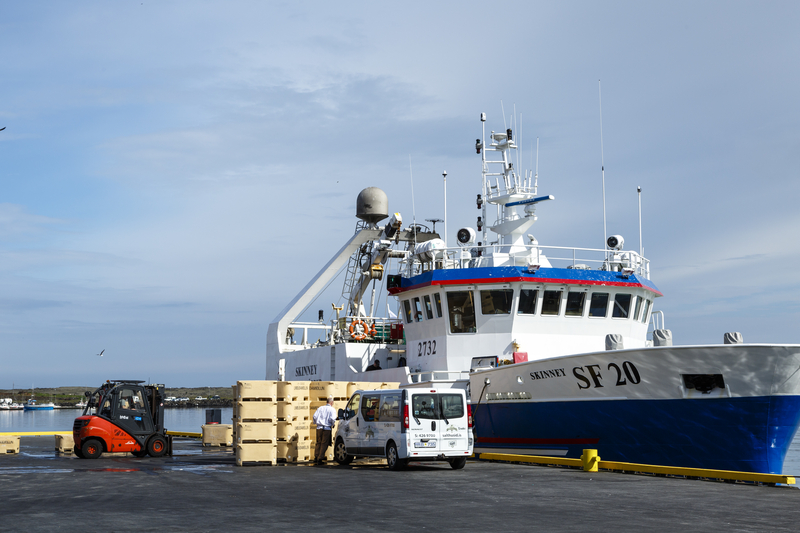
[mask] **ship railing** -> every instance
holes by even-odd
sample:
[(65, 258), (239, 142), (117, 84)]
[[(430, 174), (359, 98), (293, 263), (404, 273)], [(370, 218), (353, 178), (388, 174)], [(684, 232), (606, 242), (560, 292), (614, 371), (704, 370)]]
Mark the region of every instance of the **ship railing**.
[(438, 382), (451, 382), (461, 380), (469, 380), (469, 371), (445, 371), (437, 370), (435, 371), (425, 371), (411, 372), (409, 375), (411, 383)]
[[(348, 342), (355, 341), (386, 342), (399, 339), (391, 339), (392, 325), (402, 324), (402, 320), (398, 317), (396, 318), (369, 316), (345, 316), (339, 318), (336, 324), (337, 329)], [(368, 328), (365, 334), (364, 338), (358, 338), (362, 333), (362, 326), (352, 326), (357, 322), (362, 322)], [(352, 332), (349, 330), (353, 328)]]
[[(290, 346), (306, 347), (317, 345), (325, 345), (337, 342), (365, 341), (372, 342), (392, 342), (391, 335), (392, 325), (401, 324), (402, 320), (398, 318), (355, 316), (344, 316), (330, 321), (330, 323), (318, 322), (292, 322), (288, 327), (286, 344)], [(359, 336), (354, 326), (354, 335), (350, 331), (350, 327), (355, 321), (363, 322), (367, 327), (364, 338), (355, 338)], [(322, 334), (316, 335), (310, 333), (316, 331)], [(360, 326), (358, 332), (362, 331)]]
[(480, 246), (472, 245), (456, 248), (445, 248), (437, 251), (440, 255), (435, 261), (421, 262), (417, 259), (405, 265), (414, 275), (433, 269), (469, 268), (479, 266), (481, 258), (493, 258), (497, 260), (498, 256), (507, 258), (505, 265), (538, 268), (545, 262), (556, 268), (626, 272), (650, 279), (650, 261), (633, 250), (611, 250), (575, 247), (543, 246), (536, 244), (526, 245), (489, 244)]

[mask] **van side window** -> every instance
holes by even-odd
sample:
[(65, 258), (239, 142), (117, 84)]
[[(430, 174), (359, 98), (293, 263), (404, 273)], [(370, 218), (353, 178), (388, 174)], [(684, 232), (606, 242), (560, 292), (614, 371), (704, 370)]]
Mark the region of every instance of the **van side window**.
[(438, 413), (437, 394), (417, 394), (413, 396), (412, 405), (412, 410), (414, 418), (433, 419), (438, 419)]
[(365, 421), (370, 422), (375, 421), (378, 415), (378, 411), (380, 396), (378, 395), (366, 395), (365, 393), (361, 409), (362, 416)]
[(360, 394), (355, 394), (351, 399), (348, 404), (346, 408), (346, 415), (348, 419), (354, 418), (358, 411), (360, 398)]
[(434, 318), (433, 313), (432, 307), (431, 300), (429, 295), (425, 295), (424, 298), (424, 304), (427, 319), (430, 320)]
[(400, 393), (383, 394), (380, 401), (379, 420), (381, 422), (401, 422), (400, 411)]
[(441, 409), (442, 415), (444, 419), (459, 418), (464, 417), (464, 412), (463, 397), (458, 394), (449, 394), (445, 393), (440, 395)]

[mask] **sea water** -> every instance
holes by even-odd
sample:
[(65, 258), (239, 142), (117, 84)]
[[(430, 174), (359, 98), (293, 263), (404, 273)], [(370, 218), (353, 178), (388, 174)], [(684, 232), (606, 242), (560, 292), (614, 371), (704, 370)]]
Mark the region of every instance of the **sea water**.
[[(53, 410), (27, 411), (0, 411), (0, 432), (13, 432), (50, 431), (71, 432), (74, 419), (82, 414), (82, 410), (76, 409), (55, 409)], [(199, 432), (206, 419), (206, 408), (187, 408), (185, 409), (165, 409), (164, 413), (165, 421), (165, 427), (170, 431)], [(221, 408), (222, 414), (222, 422), (230, 424), (232, 416), (232, 408)]]
[[(56, 409), (45, 411), (0, 411), (0, 432), (16, 432), (49, 431), (71, 432), (74, 419), (81, 414), (82, 410), (74, 409)], [(205, 408), (188, 408), (184, 409), (165, 409), (165, 426), (170, 431), (201, 432), (201, 427), (205, 422)], [(794, 439), (785, 459), (783, 473), (800, 477), (800, 431)], [(230, 423), (232, 416), (232, 408), (222, 408), (222, 423)]]

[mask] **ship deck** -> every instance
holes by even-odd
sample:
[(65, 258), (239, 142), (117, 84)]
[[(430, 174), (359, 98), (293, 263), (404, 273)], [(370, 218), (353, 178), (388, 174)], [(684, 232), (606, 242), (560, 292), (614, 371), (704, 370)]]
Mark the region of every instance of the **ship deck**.
[(236, 467), (231, 448), (202, 448), (197, 440), (176, 439), (175, 456), (163, 458), (104, 457), (91, 461), (54, 453), (52, 437), (23, 437), (19, 454), (0, 456), (0, 507), (5, 525), (19, 531), (83, 530), (154, 531), (297, 530), (310, 527), (339, 532), (422, 530), (517, 530), (574, 531), (598, 530), (639, 531), (655, 529), (671, 531), (731, 529), (753, 531), (796, 531), (800, 516), (800, 493), (797, 489), (642, 476), (487, 462), (469, 462), (463, 470), (453, 472), (447, 464), (413, 464), (404, 472), (391, 472), (381, 464), (354, 464), (348, 467), (324, 466)]

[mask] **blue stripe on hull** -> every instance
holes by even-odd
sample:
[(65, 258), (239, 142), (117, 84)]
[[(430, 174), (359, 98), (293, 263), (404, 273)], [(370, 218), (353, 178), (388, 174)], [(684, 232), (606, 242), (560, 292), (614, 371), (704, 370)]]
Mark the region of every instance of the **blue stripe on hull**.
[(528, 449), (534, 454), (537, 449), (567, 449), (567, 457), (579, 458), (584, 448), (597, 449), (600, 459), (636, 463), (781, 474), (784, 458), (800, 421), (800, 396), (766, 396), (745, 398), (660, 400), (627, 400), (485, 404), (473, 406), (478, 448), (501, 448)]

